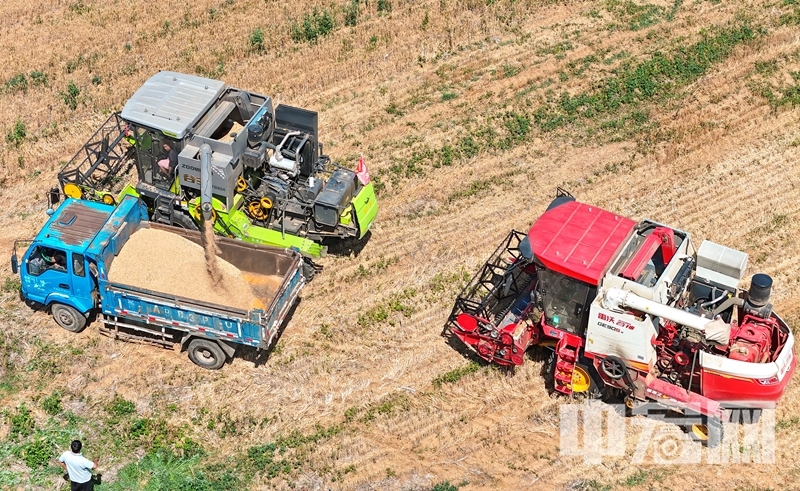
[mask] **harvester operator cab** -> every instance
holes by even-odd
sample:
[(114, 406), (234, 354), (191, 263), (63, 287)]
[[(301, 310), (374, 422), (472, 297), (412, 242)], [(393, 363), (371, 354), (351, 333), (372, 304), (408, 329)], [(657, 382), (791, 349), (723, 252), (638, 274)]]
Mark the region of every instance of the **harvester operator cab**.
[(162, 190), (169, 191), (173, 185), (179, 157), (184, 142), (167, 137), (159, 131), (141, 127), (131, 126), (131, 133), (136, 150), (138, 171), (141, 180)]
[(543, 309), (547, 325), (581, 336), (588, 322), (588, 307), (596, 293), (597, 288), (565, 275), (540, 266), (536, 269), (539, 282), (539, 292), (541, 296)]

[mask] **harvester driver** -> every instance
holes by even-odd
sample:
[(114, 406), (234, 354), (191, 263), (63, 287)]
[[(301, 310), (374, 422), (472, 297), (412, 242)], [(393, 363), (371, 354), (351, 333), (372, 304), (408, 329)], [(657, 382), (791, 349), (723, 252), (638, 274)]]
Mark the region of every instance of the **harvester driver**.
[(162, 146), (164, 158), (158, 161), (159, 170), (165, 177), (169, 178), (174, 170), (177, 166), (177, 153), (168, 142), (164, 142)]

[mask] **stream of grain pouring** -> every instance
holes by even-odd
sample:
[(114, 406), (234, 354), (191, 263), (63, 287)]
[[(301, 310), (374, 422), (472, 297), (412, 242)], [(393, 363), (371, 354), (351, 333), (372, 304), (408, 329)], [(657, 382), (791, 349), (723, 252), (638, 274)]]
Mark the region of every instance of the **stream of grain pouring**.
[(203, 224), (203, 232), (201, 236), (201, 240), (206, 264), (206, 269), (210, 277), (215, 283), (221, 281), (222, 277), (222, 273), (218, 264), (217, 256), (220, 252), (216, 244), (213, 224), (205, 222)]

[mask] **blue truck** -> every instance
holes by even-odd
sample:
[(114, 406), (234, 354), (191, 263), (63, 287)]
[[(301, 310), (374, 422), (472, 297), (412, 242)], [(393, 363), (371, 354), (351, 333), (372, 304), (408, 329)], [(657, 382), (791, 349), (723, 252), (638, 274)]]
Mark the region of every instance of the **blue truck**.
[[(73, 332), (81, 332), (92, 319), (102, 320), (101, 332), (116, 338), (140, 340), (171, 347), (178, 342), (195, 364), (208, 369), (218, 369), (231, 359), (239, 345), (250, 346), (257, 350), (270, 348), (306, 280), (303, 275), (302, 256), (297, 252), (217, 237), (219, 256), (246, 274), (259, 308), (248, 310), (155, 291), (109, 280), (108, 274), (115, 258), (122, 250), (133, 233), (143, 228), (154, 228), (177, 234), (198, 244), (202, 242), (199, 232), (149, 222), (146, 206), (134, 196), (126, 196), (117, 207), (85, 200), (67, 199), (50, 217), (34, 240), (15, 242), (11, 263), (12, 271), (21, 275), (21, 298), (35, 308), (46, 308), (61, 327)], [(23, 247), (22, 242), (31, 243), (19, 261), (16, 247)]]

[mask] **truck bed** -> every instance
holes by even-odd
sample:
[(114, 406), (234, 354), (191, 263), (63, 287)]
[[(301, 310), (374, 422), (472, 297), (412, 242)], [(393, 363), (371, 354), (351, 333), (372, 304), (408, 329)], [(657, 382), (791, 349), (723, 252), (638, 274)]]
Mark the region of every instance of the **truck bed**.
[[(286, 250), (246, 243), (236, 240), (216, 237), (220, 253), (219, 257), (237, 267), (242, 273), (243, 278), (250, 285), (257, 300), (261, 302), (264, 307), (269, 307), (276, 294), (280, 290), (288, 276), (300, 268), (302, 259), (298, 253), (287, 253)], [(201, 234), (197, 232), (153, 223), (149, 223), (150, 227), (171, 232), (181, 236), (201, 246)]]
[[(217, 237), (217, 244), (222, 254), (218, 256), (241, 270), (243, 277), (251, 287), (256, 298), (253, 309), (248, 311), (233, 307), (141, 288), (131, 285), (104, 280), (105, 274), (101, 274), (100, 284), (103, 314), (120, 320), (133, 321), (159, 331), (165, 328), (183, 331), (200, 331), (203, 336), (228, 340), (238, 343), (264, 348), (269, 346), (305, 281), (301, 274), (301, 258), (299, 253)], [(148, 222), (142, 222), (136, 230), (143, 227), (158, 229), (177, 234), (197, 244), (201, 243), (201, 233)], [(118, 239), (123, 245), (128, 231), (120, 229)], [(106, 268), (110, 268), (113, 261), (113, 254), (106, 254)]]

